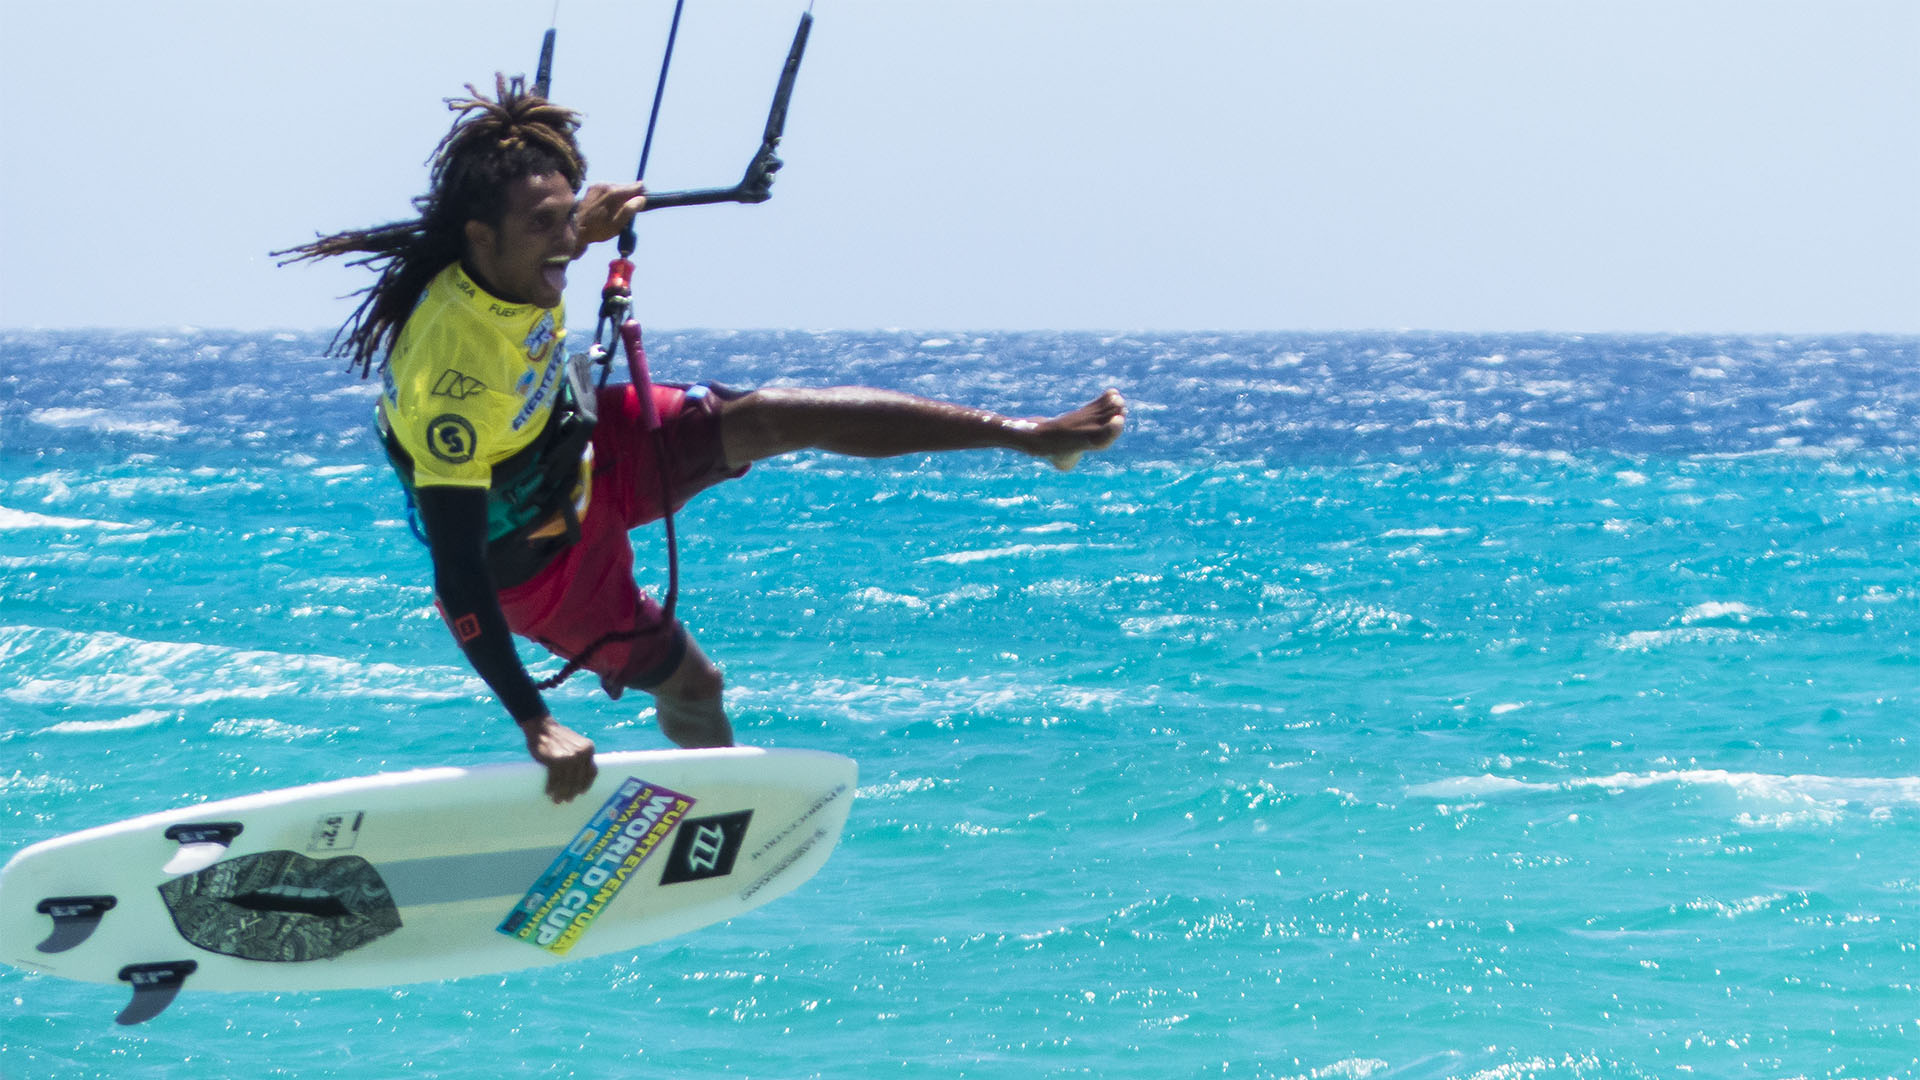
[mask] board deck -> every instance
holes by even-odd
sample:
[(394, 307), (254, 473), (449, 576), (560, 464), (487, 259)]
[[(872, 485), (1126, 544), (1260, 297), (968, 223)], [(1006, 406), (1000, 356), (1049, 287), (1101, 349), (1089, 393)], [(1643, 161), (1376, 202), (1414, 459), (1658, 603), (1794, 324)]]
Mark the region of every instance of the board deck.
[(137, 993), (122, 1022), (136, 1022), (158, 1012), (179, 989), (289, 991), (385, 986), (536, 967), (640, 946), (737, 916), (795, 889), (823, 865), (840, 837), (858, 780), (855, 762), (837, 754), (792, 749), (731, 748), (601, 754), (595, 787), (570, 803), (556, 805), (544, 796), (545, 769), (533, 763), (423, 769), (308, 785), (151, 814), (42, 841), (18, 852), (0, 871), (0, 956), (21, 968), (77, 980), (129, 983)]

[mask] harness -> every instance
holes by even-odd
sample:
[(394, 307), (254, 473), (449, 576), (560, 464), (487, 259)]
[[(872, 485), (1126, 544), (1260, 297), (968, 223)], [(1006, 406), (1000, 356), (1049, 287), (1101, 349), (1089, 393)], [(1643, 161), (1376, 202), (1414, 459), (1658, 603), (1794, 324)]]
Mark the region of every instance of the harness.
[[(531, 579), (561, 552), (580, 538), (580, 509), (575, 505), (574, 492), (581, 481), (581, 469), (597, 420), (595, 399), (578, 362), (570, 362), (545, 427), (532, 442), (493, 467), (488, 493), (488, 539), (485, 559), (496, 588), (508, 588)], [(406, 493), (410, 520), (419, 534), (414, 507), (413, 458), (398, 441), (381, 411), (378, 428), (385, 452)], [(556, 519), (564, 521), (564, 532), (535, 536), (548, 530)]]

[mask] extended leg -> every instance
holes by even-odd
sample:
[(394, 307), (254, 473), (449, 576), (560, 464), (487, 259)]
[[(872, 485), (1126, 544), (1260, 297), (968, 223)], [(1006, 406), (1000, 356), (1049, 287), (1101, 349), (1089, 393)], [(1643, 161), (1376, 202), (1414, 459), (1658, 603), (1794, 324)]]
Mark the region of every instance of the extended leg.
[(726, 402), (721, 412), (723, 449), (729, 467), (803, 449), (817, 449), (859, 457), (887, 457), (911, 453), (1002, 448), (1049, 459), (1059, 468), (1070, 469), (1084, 451), (1107, 448), (1124, 427), (1125, 401), (1113, 388), (1079, 409), (1048, 419), (1016, 419), (986, 410), (860, 386), (822, 389), (768, 388)]

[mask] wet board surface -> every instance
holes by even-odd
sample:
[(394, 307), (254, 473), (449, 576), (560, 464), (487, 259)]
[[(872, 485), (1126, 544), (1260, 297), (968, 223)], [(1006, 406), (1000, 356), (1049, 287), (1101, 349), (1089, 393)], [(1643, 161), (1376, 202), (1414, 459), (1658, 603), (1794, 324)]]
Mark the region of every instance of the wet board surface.
[(0, 957), (21, 968), (77, 980), (129, 984), (137, 993), (122, 1022), (136, 1022), (158, 1012), (177, 990), (290, 991), (384, 986), (535, 967), (637, 947), (739, 915), (793, 890), (820, 869), (839, 840), (854, 794), (858, 767), (840, 755), (795, 749), (731, 748), (601, 754), (596, 786), (570, 803), (557, 806), (543, 795), (545, 769), (530, 763), (424, 769), (308, 785), (152, 814), (43, 841), (18, 852), (0, 872)]

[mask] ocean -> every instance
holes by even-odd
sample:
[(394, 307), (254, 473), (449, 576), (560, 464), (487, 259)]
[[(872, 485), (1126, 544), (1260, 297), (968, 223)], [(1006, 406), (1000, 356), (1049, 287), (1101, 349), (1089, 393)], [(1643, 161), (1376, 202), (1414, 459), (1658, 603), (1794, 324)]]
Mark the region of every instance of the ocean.
[[(125, 990), (0, 970), (0, 1075), (7, 1077), (671, 1077), (1882, 1078), (1920, 1073), (1920, 339), (1502, 335), (672, 332), (650, 338), (656, 377), (735, 384), (875, 384), (1034, 416), (1075, 406), (1112, 384), (1133, 403), (1128, 434), (1070, 474), (1000, 452), (864, 461), (800, 454), (701, 495), (680, 517), (683, 617), (725, 671), (741, 741), (848, 753), (862, 774), (844, 842), (812, 883), (748, 916), (637, 952), (527, 973), (325, 994), (186, 994), (151, 1024), (115, 1027)], [(0, 350), (0, 859), (43, 838), (173, 806), (376, 771), (518, 759), (522, 744), (433, 613), (426, 560), (367, 423), (376, 388), (322, 355), (327, 335), (4, 331)], [(665, 747), (641, 701), (612, 702), (581, 678), (549, 696), (557, 715), (610, 750)], [(664, 583), (662, 536), (636, 532), (643, 584)]]

